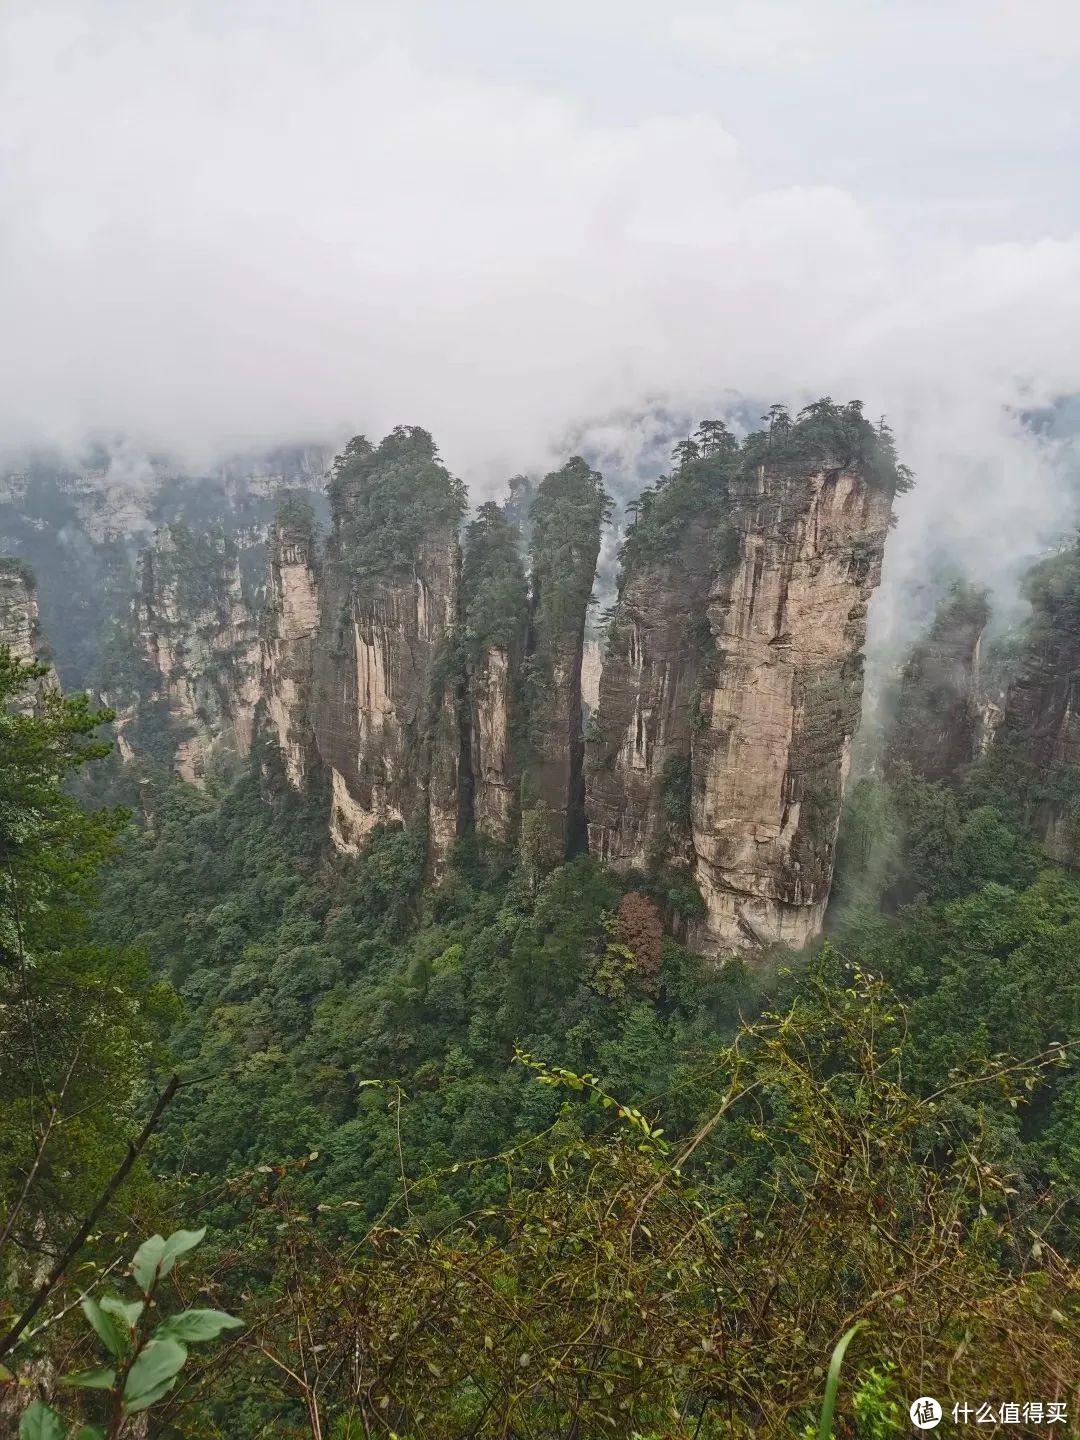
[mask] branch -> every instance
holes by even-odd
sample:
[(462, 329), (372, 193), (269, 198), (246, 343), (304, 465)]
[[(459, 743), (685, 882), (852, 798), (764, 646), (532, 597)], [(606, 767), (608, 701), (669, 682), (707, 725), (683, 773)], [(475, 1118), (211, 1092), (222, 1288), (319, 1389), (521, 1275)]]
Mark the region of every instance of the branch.
[(25, 1329), (36, 1316), (63, 1275), (66, 1268), (82, 1247), (96, 1222), (129, 1172), (161, 1121), (162, 1115), (179, 1087), (179, 1077), (174, 1075), (161, 1093), (149, 1118), (136, 1140), (129, 1143), (126, 1155), (111, 1177), (92, 1209), (60, 1256), (24, 1311), (0, 1342), (0, 1359), (12, 1350)]

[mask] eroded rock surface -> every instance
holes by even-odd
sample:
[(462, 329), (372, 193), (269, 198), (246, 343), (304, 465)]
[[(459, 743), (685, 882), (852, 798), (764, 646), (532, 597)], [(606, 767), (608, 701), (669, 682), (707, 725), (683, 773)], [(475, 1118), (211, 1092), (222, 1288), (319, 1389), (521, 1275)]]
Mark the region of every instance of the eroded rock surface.
[(14, 659), (24, 662), (36, 662), (47, 666), (47, 673), (38, 680), (27, 698), (26, 708), (33, 708), (35, 695), (40, 697), (46, 689), (58, 687), (58, 679), (46, 652), (40, 625), (35, 582), (27, 566), (16, 558), (0, 557), (0, 644), (6, 647)]
[[(261, 666), (257, 621), (242, 592), (237, 547), (223, 537), (196, 535), (185, 525), (172, 525), (156, 531), (153, 543), (140, 556), (134, 620), (136, 649), (141, 666), (138, 703), (130, 713), (118, 715), (118, 740), (123, 746), (127, 719), (135, 718), (144, 732), (138, 750), (172, 762), (178, 776), (200, 786), (215, 759), (225, 764), (250, 752), (256, 708), (261, 695)], [(145, 733), (152, 716), (159, 722), (153, 742)]]
[(457, 700), (458, 675), (454, 644), (459, 602), (460, 556), (457, 537), (464, 491), (443, 467), (427, 432), (400, 429), (375, 448), (358, 436), (338, 461), (331, 487), (332, 527), (325, 560), (314, 686), (314, 738), (319, 758), (329, 772), (332, 790), (331, 836), (339, 849), (355, 853), (378, 824), (417, 818), (426, 827), (430, 868), (438, 874), (461, 827), (460, 740)]
[(867, 603), (877, 583), (898, 472), (887, 432), (874, 432), (854, 406), (843, 411), (827, 405), (794, 426), (780, 411), (768, 435), (752, 436), (741, 449), (721, 425), (706, 424), (682, 450), (676, 472), (643, 498), (639, 522), (627, 541), (586, 769), (590, 850), (621, 868), (650, 870), (668, 866), (692, 878), (705, 907), (692, 932), (704, 948), (752, 947), (774, 942), (801, 945), (820, 928), (832, 876), (833, 855), (850, 744), (859, 718)]
[(294, 500), (283, 506), (276, 520), (268, 551), (268, 578), (261, 651), (262, 687), (268, 721), (279, 748), (287, 781), (296, 790), (302, 789), (310, 773), (314, 743), (313, 706), (315, 648), (321, 618), (314, 520), (310, 507)]

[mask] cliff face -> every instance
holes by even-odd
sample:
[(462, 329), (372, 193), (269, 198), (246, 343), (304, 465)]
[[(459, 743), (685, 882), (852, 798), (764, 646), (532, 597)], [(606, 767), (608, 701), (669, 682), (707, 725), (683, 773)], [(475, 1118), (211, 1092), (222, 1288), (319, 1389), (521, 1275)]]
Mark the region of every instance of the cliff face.
[(27, 559), (38, 579), (43, 622), (64, 684), (69, 688), (116, 689), (116, 676), (102, 671), (110, 630), (127, 616), (136, 580), (137, 559), (157, 528), (186, 523), (196, 535), (221, 531), (237, 548), (246, 591), (253, 594), (264, 582), (266, 563), (263, 549), (277, 498), (284, 491), (301, 489), (321, 499), (327, 458), (319, 449), (299, 447), (234, 457), (196, 475), (161, 457), (144, 455), (128, 445), (120, 444), (73, 460), (42, 452), (24, 457), (19, 469), (0, 470), (0, 549)]
[(522, 808), (529, 813), (530, 840), (545, 864), (586, 848), (582, 690), (582, 659), (588, 606), (591, 598), (602, 527), (610, 505), (599, 475), (577, 457), (542, 480), (530, 510), (532, 570), (526, 682), (528, 717), (528, 754), (522, 792)]
[[(35, 688), (39, 696), (46, 688), (57, 687), (58, 681), (51, 664), (44, 654), (44, 643), (40, 628), (38, 605), (34, 581), (26, 566), (17, 559), (0, 557), (0, 645), (7, 647), (13, 658), (23, 662), (35, 661), (48, 665), (48, 673), (38, 681)], [(32, 709), (33, 697), (27, 702)]]
[[(426, 837), (430, 876), (441, 874), (454, 841), (471, 831), (519, 850), (532, 876), (589, 847), (604, 862), (657, 874), (669, 868), (695, 884), (704, 904), (691, 937), (708, 948), (802, 942), (818, 928), (827, 897), (848, 748), (858, 718), (867, 602), (877, 582), (893, 493), (906, 479), (886, 431), (869, 426), (857, 408), (823, 401), (792, 422), (781, 409), (741, 445), (716, 421), (678, 448), (675, 472), (645, 494), (623, 551), (619, 591), (603, 655), (585, 636), (602, 529), (610, 505), (599, 475), (578, 457), (534, 484), (517, 477), (508, 506), (484, 505), (458, 544), (466, 497), (423, 430), (399, 427), (376, 446), (357, 436), (335, 462), (329, 486), (330, 530), (323, 545), (310, 507), (293, 496), (280, 506), (270, 534), (261, 634), (255, 628), (249, 560), (263, 532), (164, 526), (142, 558), (124, 672), (114, 694), (119, 749), (164, 760), (195, 784), (217, 760), (248, 755), (257, 712), (281, 754), (284, 779), (294, 790), (329, 795), (328, 831), (338, 849), (356, 854), (380, 823), (403, 823)], [(528, 575), (522, 554), (522, 527), (528, 536)]]
[(504, 844), (513, 841), (519, 816), (522, 708), (522, 667), (527, 636), (528, 612), (527, 582), (520, 552), (520, 531), (495, 503), (482, 506), (466, 532), (462, 582), (463, 643), (465, 658), (465, 740), (468, 784), (464, 810), (478, 832)]
[(894, 723), (886, 756), (887, 774), (905, 767), (926, 780), (958, 784), (984, 745), (991, 701), (983, 692), (980, 674), (980, 652), (983, 633), (989, 618), (989, 607), (985, 593), (959, 583), (940, 606), (928, 635), (913, 651), (903, 670)]
[(827, 898), (849, 747), (859, 716), (867, 603), (878, 579), (898, 473), (888, 435), (873, 431), (855, 408), (813, 407), (796, 426), (778, 411), (768, 435), (751, 436), (741, 451), (721, 426), (707, 424), (680, 454), (677, 473), (644, 498), (638, 524), (623, 551), (623, 571), (590, 749), (587, 789), (590, 847), (621, 867), (647, 868), (666, 862), (688, 868), (705, 904), (698, 939), (708, 949), (780, 941), (797, 946), (819, 930)]
[(24, 661), (34, 660), (42, 648), (37, 598), (34, 584), (26, 567), (16, 559), (0, 558), (0, 643), (8, 648), (14, 658)]
[(850, 743), (859, 719), (867, 603), (878, 582), (892, 496), (839, 467), (786, 474), (762, 465), (737, 501), (738, 556), (732, 577), (715, 585), (707, 609), (715, 659), (702, 691), (692, 748), (692, 829), (696, 874), (707, 911), (705, 930), (710, 942), (780, 941), (799, 946), (820, 929), (832, 876), (833, 856)]
[(440, 463), (429, 435), (420, 430), (397, 430), (376, 449), (358, 437), (337, 463), (331, 488), (333, 526), (325, 561), (314, 691), (314, 738), (318, 753), (329, 774), (332, 798), (331, 835), (338, 848), (354, 853), (378, 823), (410, 820), (420, 812), (427, 826), (430, 868), (437, 874), (461, 826), (459, 773), (461, 744), (457, 706), (458, 677), (454, 644), (459, 602), (460, 560), (456, 535), (463, 504), (463, 491)]
[(280, 751), (288, 783), (296, 790), (303, 788), (311, 770), (314, 742), (312, 707), (314, 683), (315, 646), (320, 622), (319, 581), (316, 565), (316, 543), (313, 514), (310, 507), (292, 500), (278, 512), (268, 550), (268, 577), (261, 650), (262, 690), (268, 721)]
[[(246, 757), (250, 751), (256, 706), (260, 697), (260, 656), (256, 619), (243, 597), (237, 548), (221, 537), (196, 536), (184, 525), (161, 528), (140, 558), (134, 614), (135, 645), (141, 665), (136, 703), (117, 717), (118, 743), (123, 753), (150, 753), (159, 759), (170, 759), (177, 774), (192, 784), (202, 784), (211, 761)], [(146, 733), (152, 716), (158, 720), (158, 734), (151, 740)]]
[(690, 859), (689, 798), (692, 705), (704, 659), (702, 643), (712, 566), (713, 531), (704, 525), (686, 527), (673, 556), (643, 555), (624, 575), (598, 682), (597, 704), (588, 730), (587, 799), (589, 847), (598, 857), (623, 869), (647, 870), (658, 861)]

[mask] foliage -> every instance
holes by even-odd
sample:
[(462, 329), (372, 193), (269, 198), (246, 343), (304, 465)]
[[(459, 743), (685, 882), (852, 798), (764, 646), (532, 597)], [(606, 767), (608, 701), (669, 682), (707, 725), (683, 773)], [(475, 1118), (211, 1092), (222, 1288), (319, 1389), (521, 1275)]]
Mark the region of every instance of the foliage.
[(167, 989), (150, 981), (144, 955), (136, 949), (103, 943), (89, 929), (87, 910), (95, 895), (97, 870), (114, 849), (126, 817), (113, 811), (83, 812), (65, 792), (65, 783), (88, 761), (101, 757), (108, 749), (92, 735), (107, 713), (92, 712), (84, 696), (64, 698), (54, 688), (38, 694), (43, 669), (17, 661), (0, 646), (0, 1052), (0, 1257), (0, 1324), (28, 1270), (66, 1234), (125, 1150), (130, 1121), (137, 1108), (139, 1084), (153, 1058), (160, 1029), (172, 1011)]
[(601, 527), (610, 514), (611, 502), (598, 473), (590, 469), (581, 457), (572, 457), (562, 468), (543, 477), (529, 511), (532, 527), (531, 546), (534, 626), (536, 630), (536, 649), (541, 653), (560, 636), (577, 633), (582, 629), (587, 605), (591, 596)]
[(804, 408), (794, 420), (782, 405), (774, 405), (765, 418), (766, 428), (751, 433), (740, 443), (721, 421), (703, 420), (694, 434), (675, 446), (672, 472), (644, 491), (630, 509), (634, 521), (619, 552), (624, 576), (644, 564), (673, 559), (685, 534), (710, 534), (712, 547), (722, 563), (725, 555), (733, 557), (738, 535), (730, 525), (730, 503), (737, 484), (756, 466), (848, 470), (894, 494), (908, 490), (914, 482), (910, 471), (897, 461), (893, 436), (883, 419), (876, 427), (864, 418), (860, 401), (840, 407), (826, 397)]
[(526, 578), (520, 551), (520, 536), (516, 526), (506, 519), (498, 505), (489, 501), (480, 507), (475, 518), (466, 529), (462, 571), (462, 603), (466, 643), (472, 660), (477, 660), (488, 646), (497, 646), (512, 653), (523, 647), (528, 605)]
[[(188, 1308), (157, 1319), (160, 1285), (171, 1273), (178, 1259), (200, 1243), (206, 1232), (178, 1230), (166, 1238), (154, 1234), (137, 1248), (130, 1266), (138, 1298), (129, 1302), (110, 1295), (83, 1298), (80, 1309), (104, 1353), (105, 1364), (60, 1377), (59, 1385), (102, 1395), (96, 1408), (103, 1422), (80, 1425), (76, 1440), (112, 1440), (123, 1432), (126, 1418), (144, 1412), (164, 1400), (175, 1387), (188, 1357), (187, 1345), (215, 1340), (223, 1331), (240, 1327), (243, 1322), (213, 1308)], [(68, 1434), (69, 1424), (50, 1406), (37, 1399), (24, 1411), (19, 1428), (20, 1440), (43, 1440)]]
[[(837, 1410), (884, 1426), (891, 1412), (883, 1377), (903, 1373), (936, 1393), (1061, 1393), (1068, 1380), (1080, 1309), (1076, 1275), (1044, 1239), (1034, 1255), (1029, 1234), (1043, 1234), (1047, 1213), (1015, 1198), (1010, 1176), (952, 1116), (948, 1097), (987, 1094), (1022, 1099), (1041, 1069), (1000, 1063), (957, 1072), (944, 1090), (918, 1099), (905, 1087), (905, 1013), (881, 984), (850, 970), (841, 986), (822, 974), (787, 1011), (767, 1015), (707, 1061), (718, 1100), (695, 1131), (671, 1145), (641, 1110), (618, 1103), (594, 1076), (525, 1059), (548, 1096), (567, 1096), (549, 1134), (469, 1167), (510, 1176), (498, 1199), (427, 1234), (409, 1217), (418, 1200), (452, 1181), (454, 1171), (423, 1167), (349, 1247), (327, 1241), (287, 1182), (252, 1192), (252, 1202), (281, 1236), (274, 1278), (252, 1311), (246, 1344), (251, 1361), (268, 1355), (276, 1377), (268, 1385), (256, 1368), (245, 1371), (265, 1399), (264, 1419), (279, 1434), (321, 1433), (332, 1416), (341, 1435), (422, 1433), (437, 1438), (518, 1434), (789, 1435), (815, 1423), (822, 1404), (821, 1367), (841, 1336), (863, 1323), (853, 1348), (855, 1407), (846, 1386)], [(582, 1111), (612, 1118), (612, 1130), (584, 1139)]]
[(773, 406), (767, 417), (767, 427), (748, 436), (743, 447), (744, 462), (750, 463), (814, 465), (854, 471), (865, 479), (898, 494), (910, 489), (913, 482), (911, 471), (897, 461), (893, 434), (883, 418), (876, 427), (864, 417), (862, 403), (856, 400), (840, 407), (827, 396), (804, 407), (793, 421), (783, 406)]
[(466, 492), (462, 481), (450, 475), (442, 463), (430, 434), (419, 427), (397, 427), (375, 447), (363, 435), (352, 438), (335, 461), (328, 489), (336, 519), (335, 554), (358, 584), (365, 585), (412, 569), (420, 546), (430, 536), (456, 532), (464, 513)]

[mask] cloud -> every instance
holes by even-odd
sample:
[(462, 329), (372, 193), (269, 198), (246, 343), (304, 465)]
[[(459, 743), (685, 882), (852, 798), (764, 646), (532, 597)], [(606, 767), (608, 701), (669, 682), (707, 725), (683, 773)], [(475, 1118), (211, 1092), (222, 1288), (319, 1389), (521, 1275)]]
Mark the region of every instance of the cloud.
[(894, 620), (923, 559), (946, 548), (959, 565), (993, 579), (1072, 521), (1056, 450), (1023, 430), (1016, 412), (1080, 389), (1080, 239), (1073, 230), (1071, 126), (1080, 28), (1070, 9), (1048, 2), (1062, 45), (1035, 43), (1040, 7), (883, 5), (568, 5), (274, 3), (138, 5), (125, 0), (13, 3), (3, 16), (0, 287), (4, 332), (0, 432), (11, 442), (68, 443), (101, 430), (202, 462), (223, 451), (424, 423), (479, 496), (513, 472), (552, 461), (569, 436), (628, 425), (620, 453), (634, 450), (632, 415), (659, 408), (696, 415), (729, 405), (731, 392), (762, 399), (858, 396), (894, 421), (902, 452), (920, 474), (891, 544), (884, 609)]

